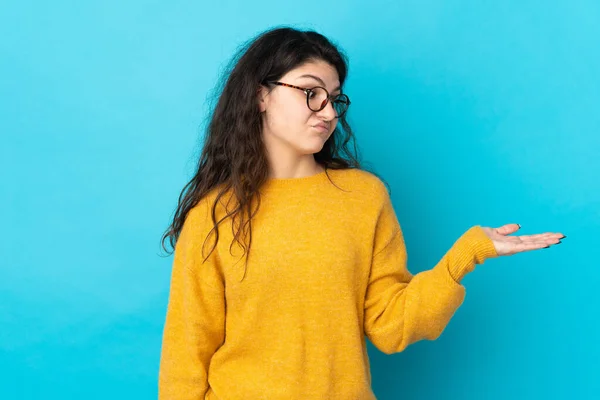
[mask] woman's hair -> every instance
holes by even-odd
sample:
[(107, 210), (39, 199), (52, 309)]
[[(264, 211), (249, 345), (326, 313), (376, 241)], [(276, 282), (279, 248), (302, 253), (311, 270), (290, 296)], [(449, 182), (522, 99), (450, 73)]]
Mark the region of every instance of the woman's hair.
[[(311, 61), (325, 61), (336, 69), (341, 88), (346, 80), (348, 69), (347, 57), (323, 35), (313, 31), (303, 31), (288, 27), (281, 27), (264, 32), (240, 47), (228, 65), (216, 89), (219, 94), (216, 106), (211, 107), (208, 124), (202, 150), (194, 177), (183, 187), (171, 224), (162, 237), (162, 245), (164, 250), (166, 238), (174, 249), (188, 212), (214, 188), (220, 187), (211, 212), (213, 227), (209, 234), (215, 231), (215, 239), (212, 248), (204, 260), (208, 258), (216, 246), (219, 238), (218, 225), (228, 217), (232, 217), (233, 225), (239, 227), (234, 238), (243, 247), (245, 255), (249, 252), (252, 239), (251, 219), (260, 204), (259, 188), (268, 179), (269, 165), (265, 146), (262, 139), (262, 121), (258, 101), (258, 91), (266, 81), (276, 81), (291, 70)], [(352, 131), (343, 115), (336, 128), (319, 152), (314, 154), (315, 160), (327, 169), (362, 168), (358, 159), (358, 151)], [(227, 213), (220, 221), (215, 220), (217, 203), (229, 190), (235, 197), (235, 208)], [(249, 236), (248, 248), (240, 241), (241, 233)], [(252, 199), (257, 199), (257, 208), (252, 210)]]

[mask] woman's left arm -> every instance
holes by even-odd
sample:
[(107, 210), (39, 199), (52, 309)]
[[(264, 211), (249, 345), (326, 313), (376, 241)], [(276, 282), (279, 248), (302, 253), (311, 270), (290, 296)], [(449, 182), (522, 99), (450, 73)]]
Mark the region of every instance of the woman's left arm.
[(364, 332), (377, 348), (388, 354), (402, 351), (410, 344), (423, 339), (433, 340), (438, 338), (459, 306), (463, 303), (466, 291), (464, 286), (460, 283), (464, 276), (475, 269), (476, 264), (482, 264), (490, 258), (543, 248), (560, 242), (565, 236), (559, 233), (550, 233), (522, 236), (507, 236), (519, 230), (519, 225), (511, 224), (496, 228), (473, 226), (463, 234), (433, 268), (419, 273), (413, 276), (407, 268), (407, 255), (403, 235), (387, 191), (382, 188), (383, 201), (376, 228), (374, 248), (369, 279), (364, 304)]

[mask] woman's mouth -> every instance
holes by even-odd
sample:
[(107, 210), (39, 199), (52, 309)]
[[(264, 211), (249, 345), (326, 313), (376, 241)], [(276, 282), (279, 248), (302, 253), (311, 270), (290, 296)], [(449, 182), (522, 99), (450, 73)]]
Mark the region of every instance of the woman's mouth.
[(329, 130), (326, 126), (320, 125), (316, 125), (312, 127), (322, 133), (327, 133)]

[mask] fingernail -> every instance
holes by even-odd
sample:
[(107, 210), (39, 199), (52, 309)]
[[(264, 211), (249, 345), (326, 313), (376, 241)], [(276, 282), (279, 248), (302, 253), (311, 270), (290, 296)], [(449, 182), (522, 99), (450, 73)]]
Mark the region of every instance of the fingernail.
[(521, 225), (520, 224), (516, 224), (520, 227), (518, 228), (521, 229)]
[(567, 237), (567, 236), (564, 235), (561, 239), (561, 240)]

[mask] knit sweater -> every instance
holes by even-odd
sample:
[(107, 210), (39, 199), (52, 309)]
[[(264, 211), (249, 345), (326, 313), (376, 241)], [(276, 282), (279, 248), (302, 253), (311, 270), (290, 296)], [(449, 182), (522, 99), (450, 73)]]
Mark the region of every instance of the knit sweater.
[[(219, 228), (219, 242), (205, 263), (201, 246), (206, 245), (204, 257), (212, 247), (214, 237), (205, 240), (213, 226), (211, 213), (216, 191), (209, 193), (188, 213), (175, 248), (159, 372), (159, 400), (242, 399), (296, 400), (375, 399), (371, 386), (371, 376), (365, 337), (382, 352), (389, 354), (403, 351), (410, 344), (423, 339), (432, 340), (438, 338), (465, 297), (465, 288), (460, 282), (463, 277), (488, 258), (497, 256), (493, 243), (478, 225), (467, 230), (433, 268), (413, 275), (408, 270), (405, 243), (387, 188), (375, 175), (359, 169), (331, 170), (303, 178), (269, 179), (260, 189), (260, 207), (252, 219), (252, 241), (247, 266), (241, 245), (232, 242), (235, 230), (229, 217)], [(225, 216), (226, 206), (224, 201), (217, 208), (217, 221)]]

